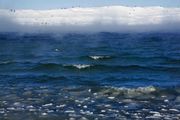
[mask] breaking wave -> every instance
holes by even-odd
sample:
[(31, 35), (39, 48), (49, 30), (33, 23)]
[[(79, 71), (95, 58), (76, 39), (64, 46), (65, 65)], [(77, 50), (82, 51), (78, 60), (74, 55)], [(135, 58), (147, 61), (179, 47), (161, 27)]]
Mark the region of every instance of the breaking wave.
[(93, 65), (83, 64), (74, 64), (72, 65), (64, 65), (64, 67), (71, 67), (79, 69), (84, 69), (89, 68)]
[(88, 56), (92, 59), (96, 60), (103, 59), (107, 59), (112, 57), (110, 56)]

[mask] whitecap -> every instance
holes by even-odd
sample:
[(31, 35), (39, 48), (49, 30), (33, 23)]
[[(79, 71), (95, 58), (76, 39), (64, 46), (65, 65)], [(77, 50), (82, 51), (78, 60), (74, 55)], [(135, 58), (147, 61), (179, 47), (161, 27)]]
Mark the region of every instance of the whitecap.
[(56, 52), (60, 51), (60, 50), (56, 48), (55, 50)]
[(106, 111), (105, 110), (101, 110), (101, 113), (105, 113)]
[(15, 108), (13, 107), (8, 107), (7, 110), (15, 110)]
[(145, 87), (141, 87), (135, 88), (130, 88), (120, 87), (122, 88), (110, 87), (116, 90), (120, 91), (124, 92), (122, 91), (129, 93), (149, 93), (157, 91), (155, 90), (157, 89), (153, 86), (149, 86)]
[(169, 109), (170, 111), (179, 112), (179, 110), (175, 109)]
[(80, 113), (86, 115), (93, 115), (93, 112), (90, 111), (86, 111), (80, 110)]
[(1, 61), (0, 64), (8, 64), (12, 62), (13, 61)]
[(62, 65), (65, 67), (74, 67), (78, 69), (85, 69), (91, 67), (93, 65), (83, 64), (74, 64), (72, 65)]
[(46, 112), (51, 113), (55, 112), (53, 111), (55, 110), (49, 110)]
[(0, 111), (0, 114), (4, 114), (6, 112), (4, 111)]
[(65, 113), (75, 113), (75, 111), (73, 110), (66, 110)]
[(88, 89), (88, 92), (91, 92), (91, 89)]
[(30, 112), (35, 112), (37, 110), (35, 109), (29, 109)]
[(87, 108), (86, 104), (85, 106), (84, 104), (83, 108)]
[(31, 109), (35, 107), (31, 105), (26, 107), (27, 109)]
[(59, 108), (62, 108), (66, 106), (65, 104), (63, 104), (55, 107)]
[[(109, 99), (113, 99), (110, 97), (115, 97), (121, 94), (124, 95), (131, 97), (135, 97), (145, 95), (149, 95), (151, 93), (156, 92), (156, 88), (153, 86), (142, 87), (134, 88), (118, 87), (112, 87), (106, 86), (104, 90), (99, 92), (98, 94), (101, 95), (105, 95), (105, 94), (110, 92), (111, 94), (112, 92), (112, 96), (107, 96), (111, 98)], [(147, 97), (153, 97), (151, 96), (144, 96)]]
[(106, 58), (110, 58), (110, 56), (88, 56), (92, 59), (97, 60)]
[(73, 65), (73, 66), (79, 69), (83, 69), (88, 68), (92, 65), (82, 64), (77, 64)]
[(51, 103), (43, 105), (43, 107), (44, 107), (52, 106), (54, 104)]
[(42, 113), (43, 116), (46, 116), (48, 114), (46, 113)]
[(114, 97), (107, 97), (112, 100), (116, 98)]

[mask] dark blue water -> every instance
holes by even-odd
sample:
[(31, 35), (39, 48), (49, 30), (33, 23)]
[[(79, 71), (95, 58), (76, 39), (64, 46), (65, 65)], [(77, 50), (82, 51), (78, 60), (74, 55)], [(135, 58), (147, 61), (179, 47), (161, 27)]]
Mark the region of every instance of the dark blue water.
[(0, 118), (4, 120), (12, 120), (27, 119), (25, 120), (46, 119), (54, 120), (61, 119), (80, 119), (84, 120), (89, 119), (162, 119), (179, 119), (180, 115), (180, 34), (166, 33), (142, 33), (137, 34), (107, 33), (103, 32), (90, 34), (85, 33), (79, 34), (75, 33), (61, 34), (39, 34), (0, 33), (0, 38)]

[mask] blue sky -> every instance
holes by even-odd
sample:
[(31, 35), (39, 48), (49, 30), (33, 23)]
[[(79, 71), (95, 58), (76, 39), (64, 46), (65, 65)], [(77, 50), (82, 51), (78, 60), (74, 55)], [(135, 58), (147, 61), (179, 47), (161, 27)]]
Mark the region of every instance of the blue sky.
[(101, 6), (114, 5), (118, 5), (135, 6), (156, 6), (173, 7), (180, 7), (180, 0), (0, 0), (0, 8), (4, 8), (11, 9), (9, 8), (22, 9), (52, 9), (64, 7), (79, 6), (84, 7)]

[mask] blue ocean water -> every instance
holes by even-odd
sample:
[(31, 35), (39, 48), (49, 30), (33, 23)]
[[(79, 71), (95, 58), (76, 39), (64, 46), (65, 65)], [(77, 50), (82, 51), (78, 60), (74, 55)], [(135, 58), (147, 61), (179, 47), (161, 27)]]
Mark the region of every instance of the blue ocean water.
[(35, 119), (49, 119), (53, 120), (62, 119), (97, 119), (156, 119), (179, 119), (180, 115), (180, 34), (170, 33), (114, 33), (102, 32), (100, 33), (55, 33), (33, 33), (35, 34), (4, 33), (0, 33), (0, 119), (7, 120), (11, 119), (15, 120), (24, 119), (28, 120)]

